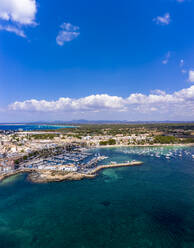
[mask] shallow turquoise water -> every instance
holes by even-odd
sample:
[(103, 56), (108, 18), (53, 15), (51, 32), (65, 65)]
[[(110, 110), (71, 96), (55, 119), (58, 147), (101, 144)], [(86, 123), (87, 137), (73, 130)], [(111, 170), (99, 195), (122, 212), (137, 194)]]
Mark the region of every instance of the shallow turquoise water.
[[(145, 248), (149, 247), (160, 248), (194, 248), (194, 161), (191, 156), (194, 152), (194, 148), (184, 148), (177, 152), (168, 160), (163, 155), (159, 157), (151, 156), (151, 151), (146, 153), (144, 148), (139, 148), (135, 151), (129, 148), (122, 149), (100, 149), (101, 154), (109, 155), (111, 160), (118, 161), (125, 161), (131, 159), (143, 160), (144, 164), (139, 167), (108, 169), (101, 171), (96, 179), (73, 182), (68, 182), (44, 184), (32, 184), (26, 180), (26, 175), (21, 175), (7, 180), (0, 184), (0, 248), (48, 248), (62, 247), (83, 248)], [(167, 148), (167, 152), (171, 151), (171, 148)]]
[(44, 130), (53, 130), (63, 128), (75, 128), (75, 126), (70, 126), (54, 125), (30, 125), (16, 124), (12, 125), (14, 124), (10, 124), (4, 125), (6, 124), (0, 124), (0, 130), (2, 130), (9, 131), (7, 130), (17, 131), (21, 129), (21, 130), (25, 131), (29, 131)]

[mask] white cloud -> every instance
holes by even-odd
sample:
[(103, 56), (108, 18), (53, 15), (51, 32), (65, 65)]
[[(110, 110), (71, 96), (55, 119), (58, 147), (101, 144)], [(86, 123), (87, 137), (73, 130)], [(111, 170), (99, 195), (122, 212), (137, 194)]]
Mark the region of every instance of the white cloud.
[(34, 25), (32, 26), (36, 25), (35, 18), (37, 10), (36, 1), (37, 0), (0, 0), (0, 18), (2, 22), (1, 26), (1, 30), (5, 30), (9, 32), (12, 32), (22, 37), (25, 37), (24, 31), (22, 30), (22, 26), (24, 27)]
[(4, 20), (9, 21), (17, 22), (21, 24), (30, 25), (35, 24), (35, 15), (37, 10), (36, 7), (36, 1), (34, 0), (1, 0), (0, 3), (0, 18)]
[(24, 38), (27, 36), (25, 34), (24, 31), (16, 27), (9, 25), (3, 25), (5, 26), (1, 25), (0, 26), (0, 30), (6, 30), (4, 31), (15, 33), (15, 34)]
[(63, 112), (105, 112), (124, 112), (131, 113), (129, 112), (143, 113), (149, 114), (153, 112), (157, 114), (163, 114), (171, 116), (177, 115), (188, 116), (194, 116), (194, 85), (189, 88), (183, 89), (179, 91), (169, 94), (163, 91), (157, 90), (148, 95), (140, 93), (136, 93), (130, 94), (128, 98), (124, 98), (117, 96), (111, 96), (107, 94), (103, 94), (93, 95), (82, 98), (75, 99), (71, 98), (60, 98), (56, 101), (36, 100), (37, 99), (28, 100), (21, 102), (15, 102), (9, 106), (9, 109), (13, 111), (41, 112), (48, 112), (52, 113)]
[(58, 34), (56, 38), (56, 41), (58, 45), (63, 46), (65, 42), (69, 42), (73, 40), (79, 36), (80, 35), (79, 28), (78, 26), (75, 26), (70, 23), (68, 23), (64, 22), (60, 27), (61, 29)]
[(65, 42), (69, 42), (78, 37), (79, 35), (79, 33), (75, 32), (60, 31), (56, 39), (57, 44), (61, 46), (63, 46)]
[(194, 71), (192, 70), (190, 70), (189, 73), (189, 81), (192, 83), (194, 83)]
[(158, 16), (152, 20), (155, 22), (157, 23), (155, 24), (166, 25), (170, 24), (171, 20), (170, 15), (171, 14), (167, 13), (163, 16)]
[(109, 109), (121, 111), (125, 108), (124, 104), (124, 100), (120, 97), (114, 96), (110, 96), (106, 94), (103, 94), (99, 95), (93, 95), (83, 98), (76, 99), (68, 98), (60, 98), (56, 101), (49, 101), (43, 100), (39, 101), (34, 99), (25, 101), (23, 102), (15, 102), (14, 104), (10, 105), (10, 109), (14, 110), (41, 111), (90, 111), (109, 110)]
[(152, 90), (151, 93), (157, 95), (166, 95), (166, 92), (158, 89), (154, 90)]
[(168, 52), (165, 57), (165, 59), (161, 62), (164, 64), (168, 64), (169, 60), (171, 56), (171, 54), (172, 53)]
[(183, 67), (184, 65), (184, 60), (182, 58), (180, 61), (180, 67)]
[(70, 23), (68, 23), (64, 22), (60, 27), (65, 30), (71, 32), (79, 30), (79, 27), (77, 26), (75, 26)]
[(184, 74), (188, 73), (187, 72), (187, 70), (185, 68), (185, 61), (182, 59), (181, 58), (179, 65), (181, 69), (181, 73)]

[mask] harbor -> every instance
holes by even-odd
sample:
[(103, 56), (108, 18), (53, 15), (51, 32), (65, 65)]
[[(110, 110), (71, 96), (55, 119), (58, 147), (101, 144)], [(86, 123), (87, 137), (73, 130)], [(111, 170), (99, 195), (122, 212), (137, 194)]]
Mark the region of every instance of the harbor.
[(119, 163), (113, 163), (105, 165), (100, 165), (91, 169), (91, 168), (87, 170), (73, 170), (72, 168), (68, 170), (63, 168), (69, 168), (58, 165), (60, 166), (50, 167), (46, 168), (48, 169), (28, 168), (21, 168), (11, 172), (1, 174), (0, 179), (0, 181), (12, 176), (23, 173), (28, 173), (28, 179), (33, 182), (37, 183), (58, 182), (66, 180), (81, 180), (85, 178), (93, 178), (97, 176), (97, 172), (98, 172), (103, 169), (122, 167), (133, 166), (139, 166), (143, 164), (143, 162), (139, 161), (131, 161), (133, 162)]
[(1, 174), (0, 181), (8, 177), (22, 173), (28, 173), (28, 179), (33, 182), (43, 183), (44, 182), (54, 182), (68, 180), (80, 180), (84, 178), (94, 178), (100, 170), (108, 168), (124, 167), (131, 166), (141, 165), (142, 161), (130, 160), (128, 156), (128, 160), (121, 162), (112, 161), (111, 157), (98, 150), (93, 150), (76, 146), (70, 148), (62, 149), (60, 153), (58, 154), (49, 153), (45, 156), (34, 157), (20, 163), (16, 169), (11, 169), (7, 171), (3, 171)]
[(8, 177), (21, 173), (27, 173), (29, 174), (28, 178), (34, 182), (49, 182), (53, 181), (74, 180), (79, 180), (85, 178), (92, 178), (96, 176), (97, 172), (103, 169), (108, 168), (129, 166), (134, 165), (139, 165), (143, 163), (141, 162), (130, 159), (130, 156), (127, 156), (127, 159), (119, 162), (113, 161), (110, 155), (104, 154), (103, 150), (93, 149), (85, 147), (75, 144), (67, 144), (62, 146), (51, 146), (36, 153), (28, 154), (30, 155), (14, 159), (10, 159), (6, 161), (6, 165), (5, 167), (2, 160), (2, 164), (0, 176), (0, 181)]
[(53, 156), (49, 156), (46, 158), (38, 158), (32, 159), (29, 161), (20, 164), (20, 168), (25, 169), (49, 170), (62, 171), (73, 172), (77, 171), (78, 172), (82, 172), (86, 173), (88, 169), (93, 168), (97, 165), (99, 161), (103, 161), (109, 157), (103, 156), (99, 153), (94, 154), (87, 149), (81, 148), (83, 149), (79, 149), (77, 148), (71, 151), (65, 151), (61, 154)]

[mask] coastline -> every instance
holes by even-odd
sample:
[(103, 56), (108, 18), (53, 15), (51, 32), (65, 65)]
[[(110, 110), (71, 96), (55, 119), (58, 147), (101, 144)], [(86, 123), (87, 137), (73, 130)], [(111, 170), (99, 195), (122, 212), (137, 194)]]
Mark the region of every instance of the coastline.
[(31, 173), (35, 171), (35, 169), (31, 169), (25, 168), (27, 169), (22, 169), (13, 171), (11, 172), (5, 173), (0, 175), (0, 182), (9, 177), (14, 176), (18, 174), (27, 173)]
[(68, 180), (69, 181), (86, 179), (90, 179), (96, 177), (98, 172), (101, 170), (110, 168), (127, 167), (134, 166), (138, 166), (143, 164), (143, 162), (139, 161), (136, 161), (132, 162), (116, 164), (100, 165), (93, 169), (88, 173), (74, 172), (68, 172), (52, 170), (48, 170), (28, 169), (23, 169), (11, 172), (6, 174), (6, 173), (0, 176), (0, 182), (7, 178), (15, 175), (24, 173), (28, 173), (28, 180), (34, 183), (42, 183), (55, 182), (59, 182)]
[[(100, 165), (95, 168), (91, 169), (88, 173), (76, 172), (68, 172), (57, 170), (43, 170), (32, 168), (24, 168), (13, 171), (0, 175), (0, 182), (7, 178), (18, 174), (27, 173), (28, 175), (28, 180), (35, 183), (59, 182), (61, 181), (70, 180), (81, 180), (85, 178), (93, 178), (97, 176), (97, 172), (101, 170), (110, 168), (127, 167), (141, 165), (144, 163), (140, 161), (131, 161), (133, 162), (113, 164), (101, 165)], [(113, 145), (101, 146), (91, 147), (90, 149), (108, 148), (112, 148), (133, 147), (192, 147), (194, 146), (193, 142), (188, 144), (159, 144), (147, 145), (149, 144), (141, 145)]]

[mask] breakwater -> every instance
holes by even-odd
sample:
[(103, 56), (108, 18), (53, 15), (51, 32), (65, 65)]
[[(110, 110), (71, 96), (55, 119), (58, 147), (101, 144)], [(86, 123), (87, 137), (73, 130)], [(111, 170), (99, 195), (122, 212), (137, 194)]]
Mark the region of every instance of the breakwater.
[(2, 174), (0, 177), (0, 181), (1, 181), (6, 178), (11, 176), (23, 173), (29, 173), (28, 177), (30, 181), (38, 183), (55, 182), (63, 181), (68, 180), (80, 180), (86, 178), (94, 178), (100, 170), (104, 169), (121, 167), (134, 166), (138, 166), (143, 164), (143, 162), (139, 161), (131, 161), (133, 162), (121, 163), (113, 163), (105, 165), (100, 165), (93, 169), (89, 170), (85, 173), (79, 172), (68, 172), (56, 170), (49, 170), (30, 169), (26, 168), (7, 173)]

